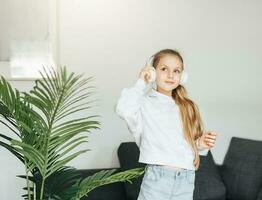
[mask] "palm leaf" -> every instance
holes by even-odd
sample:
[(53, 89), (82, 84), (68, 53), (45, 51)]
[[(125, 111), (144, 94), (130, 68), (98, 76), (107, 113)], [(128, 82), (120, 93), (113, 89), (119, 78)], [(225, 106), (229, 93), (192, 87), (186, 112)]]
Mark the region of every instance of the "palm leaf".
[(98, 187), (109, 184), (117, 182), (125, 182), (127, 181), (131, 183), (133, 182), (130, 179), (136, 178), (140, 176), (144, 173), (145, 168), (135, 168), (133, 169), (127, 170), (123, 172), (119, 172), (114, 174), (115, 170), (116, 169), (108, 170), (102, 170), (76, 183), (71, 189), (66, 192), (71, 193), (72, 193), (76, 191), (76, 193), (71, 200), (80, 200), (83, 196), (87, 196), (89, 192)]
[[(75, 168), (64, 166), (59, 170), (54, 173), (46, 179), (45, 184), (43, 199), (58, 200), (62, 200), (71, 199), (73, 196), (66, 192), (67, 190), (71, 190), (70, 188), (77, 182), (81, 179), (81, 175)], [(35, 171), (32, 176), (29, 177), (29, 180), (36, 185), (36, 199), (40, 199), (40, 191), (42, 180), (41, 174), (37, 171)], [(26, 179), (26, 175), (19, 175), (18, 177), (25, 179)], [(27, 194), (22, 195), (25, 199), (29, 199)], [(30, 188), (31, 192), (33, 189), (31, 186)], [(24, 190), (27, 190), (27, 187), (25, 187)]]
[(0, 138), (6, 139), (4, 140), (7, 142), (0, 141), (0, 146), (4, 147), (6, 149), (12, 153), (14, 155), (22, 162), (24, 163), (24, 159), (23, 155), (16, 150), (11, 144), (7, 144), (10, 143), (11, 143), (12, 140), (13, 139), (5, 135), (1, 134), (0, 133)]

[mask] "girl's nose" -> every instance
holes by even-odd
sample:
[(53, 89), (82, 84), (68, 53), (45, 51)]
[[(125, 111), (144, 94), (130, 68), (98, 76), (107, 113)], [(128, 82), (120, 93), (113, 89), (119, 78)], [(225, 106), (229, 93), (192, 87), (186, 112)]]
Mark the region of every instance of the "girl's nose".
[(169, 78), (173, 78), (173, 72), (169, 72), (168, 75)]

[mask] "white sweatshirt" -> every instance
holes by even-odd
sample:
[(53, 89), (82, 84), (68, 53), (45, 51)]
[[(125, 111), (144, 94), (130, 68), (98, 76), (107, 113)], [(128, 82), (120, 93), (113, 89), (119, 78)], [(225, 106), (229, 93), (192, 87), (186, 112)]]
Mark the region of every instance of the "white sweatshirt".
[[(136, 82), (134, 86), (123, 89), (115, 107), (115, 111), (119, 117), (125, 121), (129, 130), (133, 136), (140, 150), (139, 162), (148, 164), (171, 165), (187, 169), (195, 170), (193, 163), (193, 153), (190, 146), (184, 138), (182, 130), (182, 122), (179, 116), (179, 107), (172, 98), (157, 91), (149, 86), (149, 92), (147, 86), (151, 84), (146, 84), (144, 80), (139, 78)], [(199, 155), (207, 155), (209, 149), (199, 150)]]

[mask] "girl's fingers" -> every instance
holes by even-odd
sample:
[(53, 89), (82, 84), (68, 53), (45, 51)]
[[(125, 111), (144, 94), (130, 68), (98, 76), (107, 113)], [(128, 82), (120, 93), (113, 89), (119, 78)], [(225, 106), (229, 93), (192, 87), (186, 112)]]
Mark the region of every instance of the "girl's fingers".
[(213, 140), (205, 140), (204, 142), (209, 145), (214, 145), (215, 143), (215, 141)]
[(215, 143), (215, 140), (213, 139), (204, 138), (204, 141), (203, 141), (206, 146), (211, 148), (214, 147)]
[(206, 142), (204, 143), (214, 145), (216, 143), (212, 142)]
[(208, 134), (204, 135), (209, 138), (214, 138), (215, 139), (217, 135), (217, 133), (209, 131), (209, 132), (206, 133)]
[(141, 69), (141, 72), (144, 73), (150, 73), (150, 70), (155, 70), (155, 68), (151, 66), (147, 66), (147, 65)]
[(214, 144), (210, 143), (207, 144), (212, 147), (214, 146)]
[(149, 72), (151, 70), (155, 71), (155, 68), (151, 66), (147, 66), (143, 69)]
[(150, 70), (143, 70), (143, 71), (146, 75), (150, 75)]
[(150, 77), (150, 70), (142, 70), (140, 76), (142, 76), (147, 82)]
[(206, 145), (210, 147), (214, 147), (215, 143), (216, 137), (217, 134), (214, 132), (211, 131), (207, 132), (204, 136), (204, 141)]
[(208, 131), (207, 134), (211, 136), (212, 134), (212, 136), (216, 136), (218, 134), (216, 132), (212, 131)]
[(216, 136), (205, 135), (207, 136), (205, 138), (217, 139), (216, 138)]
[(156, 69), (154, 67), (150, 65), (147, 65), (143, 68), (146, 69)]
[(208, 142), (215, 143), (215, 140), (213, 139), (209, 139), (205, 138), (205, 141)]

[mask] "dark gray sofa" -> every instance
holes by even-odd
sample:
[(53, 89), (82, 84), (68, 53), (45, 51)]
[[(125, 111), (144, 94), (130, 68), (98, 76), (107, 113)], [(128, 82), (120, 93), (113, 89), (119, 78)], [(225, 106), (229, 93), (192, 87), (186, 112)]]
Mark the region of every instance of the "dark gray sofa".
[[(217, 165), (213, 159), (212, 153), (209, 151), (207, 156), (200, 156), (201, 162), (199, 170), (196, 171), (194, 200), (262, 200), (262, 141), (233, 137), (231, 140), (230, 145), (222, 165)], [(143, 176), (132, 180), (133, 183), (115, 183), (99, 187), (89, 193), (87, 197), (82, 198), (82, 200), (136, 200), (139, 192)], [(138, 167), (145, 167), (143, 163), (138, 163), (139, 150), (135, 142), (125, 142), (120, 144), (118, 151), (118, 155), (121, 167), (116, 169), (115, 173)], [(90, 169), (86, 170), (80, 170), (80, 171), (84, 177), (91, 175), (96, 172), (97, 172), (103, 169)], [(111, 168), (103, 168), (106, 169), (113, 169)]]

